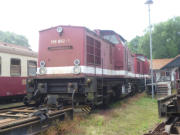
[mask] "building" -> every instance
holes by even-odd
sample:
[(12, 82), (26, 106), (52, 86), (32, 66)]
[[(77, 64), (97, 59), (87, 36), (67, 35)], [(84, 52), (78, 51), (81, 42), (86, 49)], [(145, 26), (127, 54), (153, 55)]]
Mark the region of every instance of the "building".
[(175, 58), (161, 68), (162, 71), (170, 71), (171, 75), (170, 73), (171, 78), (171, 82), (175, 85), (173, 86), (176, 86), (176, 80), (179, 79), (180, 79), (180, 71), (179, 73), (180, 69), (180, 55), (177, 55)]
[(171, 78), (172, 71), (169, 69), (162, 69), (163, 67), (173, 60), (173, 58), (169, 58), (171, 59), (154, 59), (152, 60), (153, 66), (154, 78), (154, 82), (161, 82), (174, 80), (174, 78)]
[(176, 80), (180, 78), (179, 67), (180, 69), (180, 55), (179, 55), (174, 58), (166, 59), (153, 59), (153, 63), (154, 81), (156, 89), (156, 93), (157, 95), (163, 97), (161, 96), (171, 95), (172, 91), (172, 89), (177, 88)]

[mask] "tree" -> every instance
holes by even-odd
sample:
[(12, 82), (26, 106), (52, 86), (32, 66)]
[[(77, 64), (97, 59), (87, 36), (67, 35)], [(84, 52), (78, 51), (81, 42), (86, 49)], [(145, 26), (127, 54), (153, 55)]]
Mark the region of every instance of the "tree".
[(140, 43), (141, 37), (140, 36), (136, 36), (136, 37), (129, 42), (128, 41), (128, 46), (133, 53), (140, 53), (139, 45)]
[(0, 31), (0, 41), (8, 43), (10, 43), (23, 46), (27, 47), (31, 47), (30, 46), (28, 42), (28, 40), (25, 36), (16, 34), (11, 32), (6, 32)]
[[(167, 20), (169, 21), (159, 23), (154, 25), (152, 29), (152, 46), (153, 58), (169, 58), (174, 57), (180, 53), (180, 17), (174, 17), (174, 18)], [(129, 42), (129, 46), (132, 51), (134, 51), (134, 43), (138, 38), (138, 43), (136, 48), (138, 53), (141, 53), (149, 57), (149, 33), (147, 28), (143, 36), (139, 37), (140, 36), (137, 36)]]

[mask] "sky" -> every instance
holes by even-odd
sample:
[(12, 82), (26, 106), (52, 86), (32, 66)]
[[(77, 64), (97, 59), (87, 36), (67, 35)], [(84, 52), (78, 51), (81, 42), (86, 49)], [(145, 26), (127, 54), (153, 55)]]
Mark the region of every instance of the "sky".
[[(34, 51), (38, 51), (38, 47), (39, 31), (41, 30), (59, 25), (67, 25), (84, 26), (92, 30), (96, 29), (113, 30), (122, 35), (128, 42), (132, 39), (137, 35), (142, 35), (149, 22), (148, 17), (148, 7), (144, 4), (146, 0), (0, 0), (0, 31), (6, 31), (13, 32), (18, 34), (23, 35), (27, 38), (31, 47)], [(171, 18), (176, 16), (180, 16), (180, 0), (154, 0), (154, 2), (151, 6), (151, 23), (154, 24), (165, 21)]]

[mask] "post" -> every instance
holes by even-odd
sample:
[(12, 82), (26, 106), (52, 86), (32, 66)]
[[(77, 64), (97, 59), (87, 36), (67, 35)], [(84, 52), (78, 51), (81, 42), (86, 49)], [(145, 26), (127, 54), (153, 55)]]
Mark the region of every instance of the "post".
[(154, 92), (153, 81), (154, 83), (153, 78), (154, 80), (153, 75), (153, 71), (152, 58), (152, 39), (151, 26), (150, 10), (150, 5), (153, 4), (153, 0), (146, 0), (145, 4), (149, 5), (148, 6), (149, 16), (149, 29), (150, 43), (150, 65), (151, 79), (152, 95), (152, 98), (154, 98)]
[(152, 37), (151, 24), (150, 11), (150, 4), (148, 4), (149, 16), (149, 29), (150, 35), (149, 33), (150, 39), (150, 65), (151, 75), (151, 79), (152, 93), (152, 98), (154, 98), (154, 92), (153, 81), (154, 83), (153, 78), (154, 80), (153, 75), (153, 71), (152, 58)]

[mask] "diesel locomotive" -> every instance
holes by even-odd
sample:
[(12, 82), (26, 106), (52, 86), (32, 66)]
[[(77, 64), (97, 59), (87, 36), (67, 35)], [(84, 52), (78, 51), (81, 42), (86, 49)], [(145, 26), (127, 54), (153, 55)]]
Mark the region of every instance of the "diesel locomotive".
[(92, 31), (85, 27), (75, 26), (56, 26), (39, 32), (39, 48), (38, 61), (37, 76), (32, 78), (27, 79), (27, 95), (23, 102), (27, 105), (34, 101), (36, 105), (40, 105), (46, 103), (58, 105), (63, 103), (67, 104), (71, 102), (78, 104), (84, 104), (95, 105), (106, 104), (113, 99), (120, 99), (124, 94), (133, 93), (143, 90), (147, 80), (149, 77), (149, 62), (145, 55), (131, 53), (126, 44), (126, 40), (119, 34), (111, 30), (101, 30), (97, 29)]

